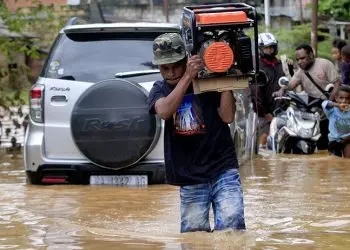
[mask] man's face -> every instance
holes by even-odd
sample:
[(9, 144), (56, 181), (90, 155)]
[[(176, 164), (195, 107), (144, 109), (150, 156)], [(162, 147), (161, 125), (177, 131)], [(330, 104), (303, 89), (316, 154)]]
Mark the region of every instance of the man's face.
[(272, 46), (265, 46), (267, 47), (263, 47), (262, 50), (264, 54), (268, 55), (272, 55), (274, 52), (274, 47)]
[(342, 104), (350, 104), (350, 93), (343, 91), (339, 91), (336, 98), (336, 102)]
[(186, 68), (186, 62), (187, 61), (183, 60), (182, 61), (175, 63), (159, 65), (159, 69), (161, 74), (168, 84), (172, 85), (176, 85), (182, 77), (184, 75)]
[(296, 51), (296, 60), (298, 64), (298, 65), (302, 70), (306, 70), (310, 68), (314, 62), (314, 57), (312, 53), (308, 54), (304, 49), (301, 49)]

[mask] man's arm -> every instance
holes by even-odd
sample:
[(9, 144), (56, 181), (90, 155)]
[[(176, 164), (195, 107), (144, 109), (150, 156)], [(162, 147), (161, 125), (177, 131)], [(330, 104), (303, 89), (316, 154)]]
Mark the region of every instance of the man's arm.
[(155, 104), (155, 110), (156, 112), (162, 119), (167, 120), (172, 117), (172, 116), (176, 111), (180, 105), (186, 92), (189, 85), (190, 85), (191, 81), (190, 77), (186, 75), (184, 75), (179, 82), (175, 88), (167, 97), (163, 97), (157, 100)]
[(155, 103), (155, 111), (162, 119), (167, 120), (173, 116), (173, 115), (179, 107), (187, 90), (193, 79), (197, 76), (199, 71), (201, 67), (201, 61), (199, 56), (197, 55), (191, 57), (188, 61), (186, 70), (184, 74), (174, 89), (167, 97), (163, 97), (159, 99)]
[(233, 92), (231, 91), (225, 91), (221, 93), (220, 103), (220, 107), (218, 108), (218, 112), (220, 117), (222, 120), (224, 122), (228, 124), (233, 122), (235, 117), (236, 105), (236, 101), (233, 95)]
[(342, 80), (338, 79), (333, 83), (334, 87), (332, 91), (330, 96), (330, 100), (335, 100), (337, 91), (341, 84), (341, 81)]
[(293, 77), (292, 77), (288, 85), (284, 87), (282, 87), (286, 90), (294, 90), (300, 83), (297, 78)]
[(299, 74), (300, 76), (300, 70), (296, 73), (295, 73), (288, 84), (288, 85), (281, 87), (280, 90), (279, 90), (272, 94), (275, 96), (282, 96), (286, 90), (294, 90), (300, 83), (301, 85), (301, 80)]

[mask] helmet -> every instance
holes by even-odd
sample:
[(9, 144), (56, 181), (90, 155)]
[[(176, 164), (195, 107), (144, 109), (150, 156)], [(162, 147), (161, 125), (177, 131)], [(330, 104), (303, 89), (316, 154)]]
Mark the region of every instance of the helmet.
[[(278, 52), (278, 43), (276, 39), (273, 34), (269, 33), (260, 33), (258, 36), (258, 43), (260, 55), (263, 57), (270, 56), (276, 56)], [(272, 46), (274, 49), (274, 53), (271, 55), (265, 55), (262, 49), (264, 47), (268, 47), (266, 46)]]

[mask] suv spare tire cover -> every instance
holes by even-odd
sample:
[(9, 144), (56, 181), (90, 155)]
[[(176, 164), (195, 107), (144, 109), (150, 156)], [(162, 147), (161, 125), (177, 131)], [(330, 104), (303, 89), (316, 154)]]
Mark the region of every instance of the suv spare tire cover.
[(99, 82), (95, 84), (85, 91), (76, 103), (73, 109), (71, 119), (71, 128), (73, 138), (78, 148), (82, 153), (86, 157), (92, 162), (102, 167), (117, 169), (125, 168), (136, 163), (146, 156), (156, 143), (159, 137), (160, 125), (160, 119), (153, 115), (149, 114), (147, 102), (148, 92), (138, 84), (123, 80), (116, 79)]

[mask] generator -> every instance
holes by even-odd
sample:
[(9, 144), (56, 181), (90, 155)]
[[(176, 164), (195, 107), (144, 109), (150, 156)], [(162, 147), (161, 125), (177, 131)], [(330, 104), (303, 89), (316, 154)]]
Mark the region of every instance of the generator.
[[(203, 79), (221, 76), (233, 76), (240, 79), (248, 77), (255, 77), (259, 71), (257, 16), (255, 8), (244, 3), (229, 3), (227, 4), (213, 4), (193, 6), (187, 6), (183, 8), (182, 23), (182, 35), (188, 55), (200, 54), (203, 64), (203, 68), (198, 75), (198, 79)], [(252, 46), (252, 40), (245, 32), (249, 29), (254, 29), (251, 36), (255, 38)], [(255, 51), (253, 56), (252, 47)]]

